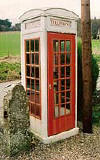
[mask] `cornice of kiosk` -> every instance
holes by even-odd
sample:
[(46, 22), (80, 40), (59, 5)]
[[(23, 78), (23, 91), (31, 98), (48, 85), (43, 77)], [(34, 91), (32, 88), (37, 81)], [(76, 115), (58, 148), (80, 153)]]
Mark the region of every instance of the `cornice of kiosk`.
[(59, 18), (68, 19), (72, 20), (76, 20), (80, 17), (78, 15), (73, 12), (63, 8), (45, 8), (43, 9), (32, 9), (28, 11), (27, 11), (22, 15), (19, 17), (20, 22), (23, 23), (25, 21), (33, 19), (39, 17), (43, 16), (44, 17), (48, 17), (49, 16)]

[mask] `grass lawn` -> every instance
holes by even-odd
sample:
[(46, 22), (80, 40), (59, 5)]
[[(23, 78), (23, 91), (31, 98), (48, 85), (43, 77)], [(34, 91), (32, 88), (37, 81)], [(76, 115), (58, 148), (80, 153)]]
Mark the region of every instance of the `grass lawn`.
[(0, 32), (0, 57), (9, 56), (15, 56), (20, 55), (20, 32)]

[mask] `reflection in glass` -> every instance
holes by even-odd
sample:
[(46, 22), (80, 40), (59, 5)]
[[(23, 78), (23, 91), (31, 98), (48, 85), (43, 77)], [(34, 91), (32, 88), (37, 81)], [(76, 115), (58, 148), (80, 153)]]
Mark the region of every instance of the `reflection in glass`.
[(31, 67), (31, 77), (34, 77), (35, 75), (34, 71), (34, 67)]
[(26, 52), (29, 52), (29, 40), (26, 40)]
[(70, 77), (70, 66), (67, 66), (66, 69), (66, 76), (69, 77)]
[(65, 90), (65, 80), (63, 80), (65, 79), (61, 80), (61, 90)]
[(66, 51), (69, 52), (70, 52), (71, 44), (70, 46), (70, 41), (68, 39), (66, 42)]
[(39, 93), (36, 93), (35, 96), (35, 103), (39, 103), (38, 104), (40, 103), (40, 98)]
[(66, 114), (70, 114), (70, 103), (69, 103), (67, 104), (66, 105)]
[(32, 64), (34, 64), (34, 54), (30, 55), (32, 56)]
[(65, 103), (65, 92), (62, 92), (61, 95), (61, 103)]
[(64, 42), (66, 41), (63, 40), (59, 42), (62, 44), (60, 44), (61, 48), (61, 52), (64, 52), (64, 48), (65, 48), (64, 44), (66, 44)]
[(30, 64), (30, 55), (28, 54), (26, 54), (26, 64)]
[(69, 102), (70, 100), (70, 91), (67, 91), (66, 94), (66, 102)]
[(35, 114), (35, 104), (31, 104), (31, 113), (34, 114)]
[(54, 54), (54, 65), (58, 65), (58, 54)]
[(59, 47), (58, 43), (59, 45), (58, 40), (54, 40), (53, 43), (53, 48), (54, 52), (58, 52), (59, 51)]
[(70, 53), (67, 53), (66, 58), (66, 63), (69, 64), (70, 64)]
[(66, 82), (66, 89), (70, 89), (70, 79), (67, 79)]
[(30, 76), (30, 66), (27, 66), (27, 76)]
[(26, 93), (29, 98), (30, 96), (30, 90), (27, 90), (27, 93)]
[(65, 64), (65, 54), (61, 54), (61, 65)]
[(57, 91), (59, 90), (59, 86), (58, 88), (59, 84), (58, 86), (59, 81), (54, 81), (53, 86), (54, 84), (54, 90)]
[(31, 91), (31, 101), (34, 102), (35, 102), (35, 92), (33, 91)]
[(55, 117), (56, 119), (59, 115), (59, 106), (55, 106)]
[(60, 113), (60, 114), (62, 117), (65, 113), (65, 104), (61, 104)]
[(54, 103), (57, 104), (59, 103), (59, 94), (58, 94), (54, 92)]
[(34, 52), (34, 40), (31, 40), (31, 52)]
[(58, 77), (58, 67), (55, 67), (54, 70), (54, 79), (57, 79)]
[(38, 52), (39, 52), (39, 40), (35, 40), (35, 51)]
[(61, 67), (61, 77), (64, 78), (65, 76), (65, 68), (63, 67)]
[(38, 78), (39, 78), (39, 67), (35, 67), (35, 77)]
[(40, 116), (40, 105), (35, 104), (37, 105), (35, 105), (36, 111), (36, 116)]
[(35, 64), (37, 64), (38, 66), (39, 62), (39, 54), (37, 52), (35, 55)]
[(36, 80), (36, 90), (39, 91), (39, 80)]
[(27, 78), (27, 88), (30, 88), (30, 79)]
[(31, 80), (31, 86), (34, 91), (35, 88), (35, 80)]

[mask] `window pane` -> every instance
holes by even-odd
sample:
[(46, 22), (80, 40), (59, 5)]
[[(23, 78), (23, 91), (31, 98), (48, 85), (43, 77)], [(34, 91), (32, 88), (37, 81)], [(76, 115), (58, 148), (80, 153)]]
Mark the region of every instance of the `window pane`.
[(70, 89), (70, 79), (67, 79), (66, 82), (66, 89)]
[(36, 109), (36, 116), (40, 116), (40, 105), (35, 104), (37, 105), (35, 105)]
[(65, 76), (65, 67), (61, 67), (61, 77), (64, 78)]
[(65, 103), (65, 92), (62, 92), (61, 95), (61, 103)]
[(60, 113), (60, 114), (62, 117), (65, 113), (65, 104), (61, 104)]
[(61, 63), (62, 65), (65, 64), (65, 54), (61, 54)]
[(69, 64), (70, 64), (70, 53), (67, 53), (66, 58), (66, 63)]
[(34, 91), (35, 88), (35, 80), (31, 80), (31, 86)]
[(34, 102), (35, 102), (35, 92), (33, 91), (31, 91), (31, 101)]
[(34, 40), (31, 40), (31, 52), (34, 52)]
[(58, 52), (59, 51), (59, 47), (58, 43), (59, 45), (58, 40), (54, 40), (53, 43), (53, 48), (54, 52)]
[(38, 52), (39, 50), (39, 40), (35, 40), (35, 51)]
[(70, 46), (70, 41), (68, 39), (66, 42), (66, 51), (69, 52), (70, 52), (71, 44)]
[(55, 117), (56, 119), (59, 115), (59, 106), (55, 106)]
[(70, 77), (70, 66), (66, 67), (66, 76), (69, 77)]
[(37, 52), (35, 55), (35, 64), (37, 64), (38, 66), (39, 62), (39, 54)]
[(59, 81), (56, 81), (53, 83), (54, 87), (54, 91), (58, 91), (59, 89), (59, 83), (58, 85)]
[(35, 77), (38, 78), (39, 78), (39, 67), (35, 67)]
[(54, 79), (58, 79), (58, 67), (55, 67), (54, 70)]
[(27, 90), (27, 93), (26, 93), (29, 99), (30, 95), (30, 90)]
[(35, 77), (35, 73), (34, 72), (35, 68), (33, 67), (31, 67), (31, 77)]
[(36, 80), (36, 89), (38, 92), (40, 87), (39, 84), (39, 80)]
[(30, 76), (30, 66), (27, 66), (27, 74), (26, 72), (27, 76)]
[(34, 54), (31, 55), (32, 59), (32, 64), (34, 64)]
[(65, 79), (61, 80), (61, 90), (65, 90), (65, 80), (63, 80)]
[(66, 94), (66, 102), (69, 102), (70, 100), (70, 91), (67, 91)]
[(35, 114), (35, 104), (31, 104), (31, 113), (34, 114)]
[(26, 81), (27, 85), (27, 88), (30, 88), (30, 79), (27, 79), (27, 83)]
[(54, 65), (58, 65), (58, 54), (54, 54)]
[(61, 47), (61, 52), (64, 52), (65, 48), (65, 44), (64, 46), (65, 42), (63, 39), (61, 42), (60, 40), (60, 46), (61, 44), (60, 49)]
[(39, 104), (40, 102), (40, 97), (39, 93), (36, 93), (35, 96), (35, 102)]
[(29, 52), (29, 40), (27, 40), (26, 43), (26, 52)]
[(70, 103), (68, 104), (66, 104), (66, 114), (70, 114)]
[(26, 64), (30, 64), (30, 55), (28, 54), (26, 54)]

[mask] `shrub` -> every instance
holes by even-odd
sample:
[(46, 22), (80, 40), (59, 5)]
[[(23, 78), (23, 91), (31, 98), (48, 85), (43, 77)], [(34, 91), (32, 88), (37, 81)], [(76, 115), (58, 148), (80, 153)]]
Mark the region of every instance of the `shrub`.
[[(82, 96), (82, 91), (83, 87), (82, 80), (82, 43), (80, 39), (78, 42), (78, 120), (82, 120), (82, 105), (83, 101)], [(92, 95), (96, 89), (96, 84), (99, 73), (99, 69), (96, 58), (92, 55)]]

